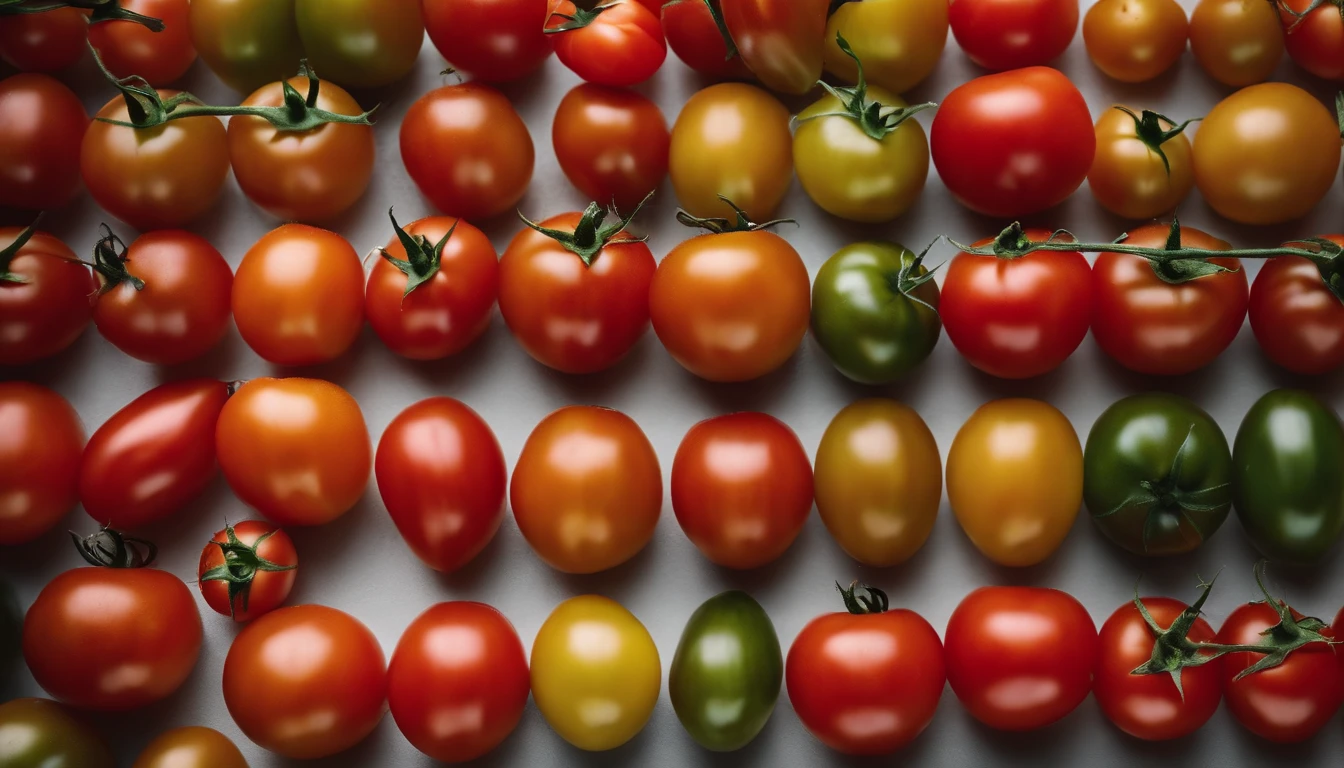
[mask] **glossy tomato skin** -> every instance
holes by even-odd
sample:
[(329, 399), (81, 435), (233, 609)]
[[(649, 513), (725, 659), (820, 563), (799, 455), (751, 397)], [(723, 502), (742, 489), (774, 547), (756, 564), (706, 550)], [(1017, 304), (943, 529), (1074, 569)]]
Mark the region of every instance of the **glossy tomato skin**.
[[(511, 623), (493, 607), (473, 602), (439, 603), (418, 616), (401, 636), (388, 668), (388, 705), (399, 729), (417, 749), (438, 761), (452, 763), (471, 761), (487, 754), (506, 740), (519, 724), (530, 693), (529, 665), (524, 647)], [(446, 730), (441, 725), (444, 712), (473, 713)]]
[[(557, 58), (581, 78), (591, 83), (616, 87), (628, 87), (644, 82), (655, 74), (666, 58), (667, 48), (658, 14), (635, 0), (615, 0), (587, 26), (554, 33)], [(576, 13), (576, 5), (569, 0), (551, 0), (547, 30), (558, 30), (567, 20), (561, 16), (572, 16)]]
[(407, 171), (425, 196), (442, 212), (474, 221), (513, 210), (531, 182), (534, 162), (534, 147), (526, 126), (505, 95), (485, 85), (470, 82), (434, 89), (414, 103), (402, 121), (399, 146)]
[(942, 55), (948, 36), (949, 12), (947, 3), (915, 0), (867, 0), (859, 3), (845, 3), (834, 9), (828, 20), (825, 38), (824, 58), (826, 71), (850, 83), (857, 81), (857, 64), (839, 48), (837, 37), (842, 35), (862, 61), (867, 81), (893, 93), (904, 94), (931, 74)]
[(181, 230), (168, 230), (147, 233), (136, 239), (125, 252), (125, 267), (130, 274), (144, 283), (139, 289), (130, 281), (123, 281), (99, 294), (94, 310), (93, 320), (100, 333), (116, 347), (136, 359), (158, 365), (175, 365), (199, 358), (216, 346), (227, 332), (231, 315), (233, 272), (221, 254), (203, 237)]
[[(385, 659), (376, 637), (364, 624), (344, 612), (324, 606), (306, 605), (274, 610), (245, 627), (231, 643), (223, 668), (223, 697), (228, 710), (243, 733), (259, 746), (290, 759), (312, 759), (340, 753), (363, 741), (379, 724), (386, 708), (387, 678)], [(291, 724), (305, 722), (309, 727), (297, 729)]]
[(1242, 87), (1266, 81), (1271, 77), (1283, 56), (1285, 48), (1284, 33), (1276, 18), (1276, 6), (1256, 0), (1201, 0), (1191, 13), (1189, 34), (1191, 51), (1200, 65), (1210, 77), (1228, 86)]
[(1312, 0), (1285, 0), (1280, 7), (1288, 53), (1299, 66), (1318, 77), (1335, 82), (1344, 83), (1344, 16), (1332, 2), (1321, 3), (1299, 23), (1298, 17), (1288, 12), (1305, 13), (1313, 4)]
[(466, 565), (492, 541), (504, 516), (507, 470), (501, 447), (489, 426), (468, 406), (452, 398), (438, 397), (420, 401), (400, 413), (389, 425), (379, 442), (375, 463), (375, 473), (383, 503), (412, 551), (430, 568), (450, 573)]
[(167, 731), (156, 738), (142, 751), (131, 768), (248, 768), (248, 764), (237, 746), (220, 732), (207, 727), (191, 726)]
[[(1222, 698), (1223, 659), (1217, 659), (1181, 670), (1179, 689), (1169, 674), (1137, 675), (1131, 672), (1149, 661), (1153, 655), (1155, 635), (1132, 601), (1119, 607), (1103, 625), (1099, 633), (1099, 654), (1093, 687), (1093, 693), (1102, 711), (1110, 721), (1127, 734), (1148, 741), (1164, 741), (1191, 735), (1211, 719)], [(1164, 630), (1170, 628), (1188, 606), (1172, 598), (1144, 597), (1142, 602), (1156, 624)], [(1196, 643), (1214, 643), (1217, 635), (1205, 619), (1197, 618), (1186, 637)]]
[(666, 121), (657, 105), (645, 96), (629, 90), (584, 83), (568, 92), (557, 109), (552, 130), (554, 150), (566, 177), (588, 198), (604, 205), (613, 205), (623, 214), (631, 213), (646, 197), (660, 186), (668, 171), (670, 139)]
[[(1304, 258), (1288, 256), (1265, 260), (1252, 286), (1248, 312), (1251, 325), (1262, 350), (1276, 364), (1300, 375), (1319, 375), (1344, 367), (1344, 304), (1328, 290), (1316, 265)], [(1330, 235), (1325, 237), (1344, 246), (1344, 235)]]
[(310, 64), (324, 78), (346, 87), (362, 89), (386, 86), (407, 76), (413, 69), (425, 36), (425, 30), (420, 0), (379, 0), (375, 3), (367, 0), (293, 0), (297, 28)]
[(1096, 140), (1092, 119), (1082, 95), (1062, 73), (1045, 67), (1034, 67), (977, 78), (953, 90), (942, 102), (934, 118), (931, 130), (932, 157), (942, 180), (957, 199), (975, 212), (1002, 218), (1025, 216), (1051, 208), (1072, 194), (1086, 177), (1094, 159)]
[[(330, 522), (351, 509), (362, 497), (371, 470), (372, 452), (363, 416), (356, 401), (341, 387), (322, 380), (258, 378), (242, 384), (221, 412), (216, 431), (217, 456), (224, 475), (241, 500), (278, 524), (288, 526), (318, 525)], [(304, 478), (304, 483), (296, 485), (295, 478)]]
[(22, 381), (0, 382), (0, 489), (0, 507), (6, 511), (0, 522), (0, 547), (29, 543), (50, 530), (73, 508), (78, 499), (77, 483), (85, 440), (84, 429), (76, 412), (62, 396), (42, 386)]
[(997, 72), (1047, 64), (1062, 54), (1071, 42), (1078, 28), (1080, 13), (1078, 0), (1014, 0), (1010, 2), (995, 2), (991, 0), (952, 0), (949, 9), (949, 21), (954, 37), (973, 62), (986, 69)]
[(661, 11), (661, 22), (667, 44), (681, 61), (699, 74), (718, 79), (747, 79), (752, 75), (739, 53), (730, 57), (724, 35), (726, 28), (721, 29), (722, 14), (720, 0), (711, 0), (712, 9), (702, 0), (673, 0), (663, 5)]
[(543, 31), (547, 18), (549, 0), (423, 0), (424, 22), (432, 42), (452, 67), (476, 80), (488, 82), (505, 82), (519, 79), (539, 69), (554, 51), (554, 39)]
[(192, 43), (207, 66), (235, 91), (250, 93), (263, 85), (290, 77), (298, 70), (304, 54), (295, 13), (295, 0), (191, 0), (189, 21)]
[(178, 513), (203, 492), (216, 474), (215, 429), (220, 413), (230, 396), (230, 385), (209, 378), (168, 383), (152, 389), (117, 412), (93, 434), (84, 452), (79, 475), (80, 499), (86, 512), (101, 526), (131, 531), (169, 518)]
[[(7, 271), (21, 278), (22, 282), (0, 281), (0, 366), (21, 366), (54, 356), (74, 343), (89, 324), (93, 311), (91, 298), (98, 289), (92, 273), (60, 239), (39, 230), (19, 249), (7, 266)], [(22, 229), (15, 227), (0, 227), (0, 251), (7, 249), (22, 235)]]
[(1169, 69), (1180, 59), (1187, 46), (1189, 23), (1185, 11), (1176, 0), (1102, 0), (1091, 7), (1084, 18), (1083, 34), (1089, 56), (1095, 66), (1112, 79), (1127, 83), (1141, 83), (1154, 79)]
[(20, 738), (0, 740), (0, 758), (8, 768), (115, 768), (116, 763), (108, 746), (96, 731), (63, 706), (47, 699), (29, 698), (16, 698), (0, 705), (0, 732), (20, 734)]
[[(1161, 144), (1167, 163), (1138, 137), (1135, 118), (1117, 107), (1105, 111), (1097, 121), (1095, 130), (1097, 147), (1093, 163), (1088, 175), (1088, 183), (1093, 196), (1104, 208), (1124, 218), (1136, 220), (1150, 219), (1173, 212), (1189, 195), (1195, 186), (1191, 142), (1182, 132)], [(1167, 120), (1158, 120), (1164, 132), (1176, 127)]]
[(776, 631), (764, 609), (752, 597), (741, 591), (729, 591), (707, 600), (693, 613), (681, 635), (669, 672), (669, 692), (673, 707), (684, 728), (699, 745), (712, 751), (727, 752), (739, 750), (757, 738), (773, 713), (783, 680), (783, 659)]
[(242, 339), (263, 359), (282, 366), (305, 366), (329, 362), (346, 352), (355, 341), (363, 327), (365, 275), (358, 255), (346, 239), (332, 232), (300, 224), (285, 224), (263, 236), (243, 257), (236, 274), (232, 299), (233, 316)]
[(811, 463), (795, 433), (781, 421), (762, 413), (739, 413), (703, 420), (689, 431), (678, 447), (671, 474), (671, 494), (674, 513), (687, 536), (710, 561), (722, 567), (745, 570), (761, 567), (781, 557), (801, 532), (813, 505), (813, 473)]
[(28, 210), (46, 210), (61, 207), (73, 200), (80, 188), (79, 147), (90, 120), (77, 96), (57, 79), (39, 74), (19, 74), (0, 80), (0, 207)]
[(808, 92), (821, 77), (823, 66), (823, 51), (829, 5), (828, 0), (721, 0), (723, 20), (743, 59), (754, 75), (770, 89), (789, 94), (800, 95)]
[[(985, 587), (972, 592), (954, 610), (944, 636), (948, 681), (964, 708), (981, 723), (1002, 731), (1033, 731), (1051, 725), (1069, 714), (1086, 698), (1093, 686), (1093, 672), (1100, 652), (1096, 627), (1086, 609), (1073, 597), (1059, 590), (1029, 587)], [(1007, 689), (1018, 693), (1010, 696), (1003, 694)]]
[(562, 738), (582, 750), (607, 751), (625, 744), (642, 730), (656, 706), (661, 686), (661, 661), (652, 637), (636, 617), (619, 604), (607, 598), (589, 595), (572, 598), (558, 605), (539, 629), (531, 651), (531, 685), (536, 705), (548, 723)]
[(1333, 408), (1307, 392), (1279, 389), (1264, 395), (1248, 412), (1239, 429), (1233, 447), (1233, 494), (1235, 510), (1252, 543), (1267, 559), (1295, 566), (1310, 566), (1324, 561), (1344, 533), (1344, 479), (1338, 470), (1344, 460), (1344, 428)]
[(297, 576), (298, 556), (294, 543), (287, 533), (272, 524), (263, 521), (247, 520), (231, 526), (236, 543), (254, 549), (253, 556), (271, 565), (253, 571), (245, 589), (230, 598), (228, 581), (206, 577), (211, 571), (229, 563), (221, 544), (231, 544), (228, 528), (218, 531), (203, 548), (197, 570), (199, 588), (207, 604), (217, 613), (242, 623), (274, 610), (287, 600)]
[(947, 679), (943, 648), (937, 633), (927, 621), (912, 611), (900, 609), (865, 615), (834, 613), (819, 616), (804, 627), (789, 649), (786, 670), (788, 695), (800, 719), (811, 733), (830, 748), (850, 756), (889, 755), (912, 743), (931, 723)]
[(81, 59), (85, 52), (85, 41), (88, 31), (87, 12), (72, 8), (57, 8), (40, 13), (11, 15), (0, 19), (0, 60), (23, 72), (54, 73), (71, 67)]
[[(1073, 354), (1086, 336), (1092, 320), (1091, 269), (1082, 253), (1039, 251), (1013, 260), (958, 252), (945, 273), (939, 309), (950, 340), (971, 365), (992, 376), (1009, 379), (1035, 378), (1055, 370)], [(1026, 234), (1033, 243), (1051, 239), (1050, 231), (1029, 229)], [(977, 246), (989, 244), (993, 239), (978, 241)]]
[(1077, 435), (1067, 418), (1051, 405), (1037, 400), (1007, 399), (990, 402), (978, 409), (957, 433), (947, 459), (946, 477), (950, 506), (971, 542), (990, 560), (1003, 566), (1024, 567), (1038, 564), (1052, 555), (1070, 533), (1082, 502), (1083, 482), (1083, 453)]
[(654, 448), (635, 422), (619, 411), (589, 406), (571, 406), (552, 413), (532, 431), (516, 464), (510, 488), (510, 501), (519, 529), (540, 558), (558, 570), (568, 573), (594, 573), (615, 567), (634, 557), (652, 539), (663, 504), (662, 475)]
[(191, 40), (189, 22), (190, 0), (118, 0), (118, 5), (123, 9), (161, 20), (164, 24), (164, 30), (155, 32), (136, 22), (119, 20), (93, 24), (88, 31), (89, 43), (98, 51), (105, 67), (117, 77), (139, 76), (155, 87), (167, 86), (182, 77), (196, 60), (197, 54)]

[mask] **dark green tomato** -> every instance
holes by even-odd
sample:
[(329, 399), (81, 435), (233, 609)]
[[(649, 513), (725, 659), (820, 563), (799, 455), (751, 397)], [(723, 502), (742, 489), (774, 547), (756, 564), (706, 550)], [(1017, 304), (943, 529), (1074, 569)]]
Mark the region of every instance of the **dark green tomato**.
[(348, 88), (369, 88), (385, 86), (404, 78), (413, 68), (425, 35), (421, 0), (294, 0), (298, 28), (311, 65), (321, 77)]
[(1170, 555), (1194, 551), (1226, 521), (1232, 501), (1232, 458), (1225, 435), (1209, 415), (1187, 399), (1171, 394), (1142, 394), (1120, 400), (1105, 411), (1091, 428), (1084, 455), (1084, 500), (1097, 526), (1115, 543), (1138, 555)]
[(0, 683), (7, 681), (12, 675), (20, 654), (23, 614), (15, 592), (8, 582), (0, 579)]
[(761, 606), (751, 596), (739, 591), (730, 591), (709, 599), (692, 615), (681, 637), (670, 669), (669, 692), (675, 712), (688, 733), (705, 748), (716, 751), (733, 751), (746, 746), (761, 732), (771, 716), (782, 685), (783, 665), (781, 649), (773, 624)]
[(248, 95), (263, 85), (292, 77), (297, 73), (304, 55), (295, 17), (295, 0), (193, 0), (190, 5), (189, 20), (193, 45), (211, 70), (230, 87)]
[(106, 744), (99, 735), (60, 704), (46, 699), (26, 698), (12, 700), (0, 706), (0, 766), (7, 768), (115, 768), (112, 756)]
[(1309, 393), (1292, 390), (1276, 390), (1265, 395), (1253, 406), (1240, 427), (1234, 445), (1234, 505), (1245, 530), (1258, 550), (1270, 560), (1291, 565), (1312, 565), (1324, 559), (1344, 532), (1344, 428), (1335, 412)]
[(860, 383), (874, 385), (892, 383), (910, 372), (930, 356), (941, 335), (941, 321), (936, 310), (939, 300), (939, 289), (931, 279), (918, 286), (912, 284), (928, 273), (922, 265), (915, 266), (916, 255), (900, 245), (880, 242), (864, 242), (844, 247), (829, 259), (818, 273), (813, 288), (812, 327), (819, 344), (841, 373)]

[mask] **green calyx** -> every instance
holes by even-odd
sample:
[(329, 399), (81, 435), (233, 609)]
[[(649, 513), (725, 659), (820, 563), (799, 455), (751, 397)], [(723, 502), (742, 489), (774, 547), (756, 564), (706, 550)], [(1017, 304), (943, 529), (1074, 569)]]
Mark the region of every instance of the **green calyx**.
[(63, 8), (72, 8), (90, 10), (89, 24), (118, 20), (138, 23), (154, 32), (163, 32), (165, 23), (160, 19), (130, 11), (121, 6), (120, 0), (0, 0), (0, 16), (40, 13)]
[(122, 240), (112, 232), (109, 226), (104, 223), (100, 228), (102, 236), (95, 246), (93, 268), (101, 279), (100, 295), (106, 293), (123, 283), (129, 283), (138, 291), (144, 290), (145, 282), (129, 272), (126, 254), (126, 246)]
[(37, 225), (41, 218), (40, 213), (36, 220), (22, 231), (12, 243), (0, 251), (0, 284), (7, 283), (24, 284), (31, 281), (25, 277), (14, 273), (9, 269), (13, 261), (35, 234)]
[(907, 299), (937, 314), (938, 309), (916, 295), (917, 290), (924, 285), (933, 281), (942, 264), (921, 274), (925, 258), (933, 246), (939, 241), (937, 239), (912, 259), (902, 261), (901, 269), (893, 276), (889, 278), (889, 284), (892, 289)]
[(219, 547), (223, 555), (224, 563), (211, 569), (200, 576), (200, 582), (226, 581), (231, 618), (236, 615), (235, 606), (241, 596), (241, 610), (247, 612), (251, 585), (259, 572), (283, 572), (293, 570), (298, 566), (283, 566), (265, 559), (258, 552), (259, 547), (276, 532), (270, 531), (258, 537), (252, 545), (243, 544), (238, 538), (234, 526), (226, 525), (225, 530), (226, 541), (220, 542), (212, 540), (211, 543)]
[(1152, 654), (1149, 660), (1132, 671), (1133, 675), (1169, 674), (1183, 700), (1182, 671), (1187, 668), (1198, 667), (1208, 663), (1219, 657), (1221, 653), (1211, 652), (1206, 644), (1197, 643), (1189, 639), (1189, 634), (1199, 617), (1216, 579), (1207, 583), (1200, 583), (1201, 593), (1197, 600), (1177, 617), (1167, 629), (1159, 626), (1140, 598), (1136, 589), (1134, 605), (1155, 637)]
[[(1161, 159), (1168, 177), (1171, 172), (1170, 160), (1163, 149), (1164, 144), (1182, 134), (1189, 125), (1204, 118), (1194, 118), (1178, 124), (1170, 118), (1149, 110), (1144, 110), (1140, 116), (1126, 106), (1117, 106), (1113, 108), (1133, 118), (1137, 138), (1151, 151)], [(1170, 130), (1163, 127), (1164, 122), (1173, 126)]]
[(615, 2), (595, 6), (591, 9), (577, 8), (574, 14), (564, 14), (557, 12), (552, 12), (548, 18), (547, 23), (553, 18), (559, 18), (564, 20), (562, 24), (552, 27), (548, 26), (542, 31), (546, 34), (556, 34), (584, 28), (593, 23), (601, 14), (619, 3)]
[(1282, 665), (1292, 653), (1306, 646), (1318, 643), (1334, 644), (1336, 641), (1326, 637), (1321, 632), (1329, 626), (1317, 617), (1296, 618), (1291, 610), (1283, 600), (1275, 598), (1264, 585), (1265, 561), (1260, 561), (1255, 567), (1256, 582), (1265, 598), (1265, 603), (1274, 609), (1280, 619), (1279, 623), (1261, 633), (1262, 641), (1252, 645), (1217, 646), (1222, 653), (1245, 652), (1263, 654), (1261, 659), (1240, 672), (1234, 679), (1240, 680), (1252, 674)]
[(726, 50), (725, 61), (732, 60), (740, 55), (735, 42), (732, 38), (719, 8), (717, 0), (667, 0), (661, 7), (666, 8), (689, 2), (698, 2), (705, 6), (711, 18), (715, 24), (725, 45)]
[(882, 590), (862, 584), (855, 580), (847, 590), (837, 582), (836, 587), (843, 599), (846, 608), (849, 613), (855, 615), (864, 615), (884, 613), (889, 609), (889, 598)]
[[(589, 203), (573, 232), (544, 227), (530, 220), (520, 212), (519, 216), (528, 227), (557, 242), (565, 249), (577, 255), (587, 267), (591, 267), (604, 248), (618, 235), (623, 233), (653, 195), (651, 191), (627, 217), (621, 219), (614, 207), (609, 211), (596, 202)], [(605, 223), (608, 213), (616, 215), (619, 221)], [(644, 242), (646, 238), (632, 239), (631, 242)]]
[(439, 272), (444, 249), (453, 235), (460, 220), (456, 220), (446, 234), (436, 243), (431, 244), (425, 236), (410, 234), (398, 224), (390, 207), (389, 216), (399, 241), (408, 255), (406, 260), (395, 259), (386, 249), (379, 249), (380, 256), (407, 276), (407, 286), (403, 295), (403, 300), (421, 285), (430, 280)]
[(1275, 10), (1282, 10), (1294, 17), (1294, 21), (1286, 31), (1291, 34), (1309, 16), (1316, 11), (1328, 5), (1335, 5), (1344, 21), (1344, 0), (1313, 0), (1305, 10), (1298, 12), (1279, 0), (1274, 0)]
[(935, 107), (936, 103), (931, 102), (905, 107), (888, 106), (868, 98), (867, 84), (862, 62), (842, 35), (837, 33), (837, 43), (840, 49), (856, 63), (858, 73), (856, 86), (848, 87), (835, 87), (821, 80), (817, 84), (842, 103), (843, 111), (828, 112), (797, 119), (800, 123), (827, 117), (841, 117), (853, 120), (867, 136), (878, 142), (900, 128), (902, 124), (919, 112)]
[(798, 224), (794, 219), (779, 219), (757, 224), (751, 221), (747, 213), (726, 196), (719, 194), (718, 198), (734, 210), (736, 216), (732, 219), (716, 217), (695, 217), (683, 209), (678, 209), (676, 216), (678, 222), (688, 227), (702, 229), (711, 234), (722, 234), (732, 232), (750, 232), (764, 230), (784, 224)]
[(127, 536), (110, 528), (103, 528), (98, 532), (82, 539), (71, 531), (70, 535), (81, 555), (91, 566), (121, 569), (132, 569), (149, 567), (157, 556), (157, 546), (148, 541)]

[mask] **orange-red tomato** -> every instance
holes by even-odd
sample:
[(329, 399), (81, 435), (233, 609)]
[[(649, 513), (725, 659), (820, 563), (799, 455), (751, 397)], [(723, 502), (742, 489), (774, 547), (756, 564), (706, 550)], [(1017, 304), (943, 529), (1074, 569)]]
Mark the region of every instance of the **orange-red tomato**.
[(285, 532), (274, 525), (263, 521), (250, 520), (227, 526), (215, 534), (202, 550), (197, 572), (199, 588), (205, 601), (215, 612), (239, 622), (246, 622), (281, 606), (289, 596), (297, 575), (298, 555), (292, 540)]
[[(1337, 82), (1344, 83), (1344, 13), (1335, 1), (1317, 2), (1313, 0), (1283, 0), (1279, 7), (1286, 33), (1286, 46), (1289, 54), (1298, 65), (1320, 78)], [(1289, 11), (1306, 14), (1301, 21)]]
[(117, 20), (93, 24), (88, 31), (88, 42), (97, 50), (105, 67), (117, 77), (122, 78), (134, 75), (144, 78), (150, 85), (158, 87), (169, 85), (183, 76), (198, 57), (191, 41), (188, 17), (190, 6), (189, 0), (118, 0), (118, 5), (125, 10), (161, 20), (165, 28), (156, 32), (135, 21)]
[(686, 65), (700, 74), (720, 79), (746, 79), (752, 75), (740, 54), (729, 56), (726, 38), (727, 32), (718, 25), (722, 20), (719, 0), (713, 0), (708, 4), (703, 0), (668, 0), (660, 10), (661, 22), (668, 45)]
[[(1250, 323), (1261, 348), (1269, 358), (1282, 367), (1302, 375), (1324, 374), (1344, 366), (1344, 304), (1326, 286), (1319, 268), (1306, 258), (1286, 256), (1264, 262), (1252, 286), (1248, 311)], [(1328, 235), (1327, 239), (1344, 246), (1344, 235)]]
[(85, 443), (84, 431), (78, 415), (64, 398), (47, 388), (24, 381), (0, 382), (0, 547), (28, 543), (54, 527), (74, 506), (78, 499), (77, 484), (81, 456)]
[(93, 274), (60, 239), (44, 232), (34, 232), (26, 242), (14, 248), (25, 232), (17, 227), (0, 227), (0, 275), (15, 275), (19, 281), (0, 277), (0, 366), (24, 365), (53, 356), (72, 345), (89, 324), (93, 311), (91, 299), (98, 287)]
[(1185, 11), (1176, 0), (1100, 0), (1088, 10), (1083, 23), (1083, 35), (1088, 54), (1094, 64), (1108, 76), (1125, 83), (1141, 83), (1155, 78), (1173, 66), (1183, 54), (1187, 46), (1189, 23)]
[(1078, 0), (951, 0), (949, 10), (949, 23), (955, 39), (974, 63), (991, 71), (998, 72), (1046, 64), (1063, 54), (1073, 39), (1078, 27), (1080, 11)]
[(543, 31), (548, 14), (548, 0), (423, 0), (424, 23), (432, 42), (452, 67), (476, 80), (501, 82), (517, 80), (538, 70), (554, 51), (554, 38)]
[(614, 205), (621, 213), (629, 213), (662, 183), (668, 172), (670, 136), (665, 118), (656, 104), (645, 96), (629, 90), (585, 83), (569, 91), (559, 105), (553, 123), (552, 134), (555, 153), (566, 176), (585, 196), (604, 205)]
[(659, 12), (634, 0), (614, 0), (592, 8), (581, 17), (575, 3), (568, 0), (550, 0), (546, 29), (555, 37), (556, 56), (562, 63), (586, 81), (616, 87), (632, 86), (646, 81), (656, 73), (666, 58), (667, 46), (662, 31)]
[(0, 17), (0, 59), (21, 71), (52, 73), (69, 68), (80, 60), (85, 52), (85, 40), (88, 33), (87, 11), (71, 8), (56, 8), (42, 13), (11, 15)]
[(0, 207), (28, 210), (47, 210), (64, 206), (76, 196), (81, 186), (79, 149), (90, 120), (81, 101), (70, 89), (54, 78), (39, 74), (19, 74), (0, 80)]
[(770, 89), (792, 94), (803, 94), (809, 91), (821, 77), (824, 57), (823, 52), (827, 18), (831, 4), (826, 0), (721, 0), (723, 20), (749, 69)]

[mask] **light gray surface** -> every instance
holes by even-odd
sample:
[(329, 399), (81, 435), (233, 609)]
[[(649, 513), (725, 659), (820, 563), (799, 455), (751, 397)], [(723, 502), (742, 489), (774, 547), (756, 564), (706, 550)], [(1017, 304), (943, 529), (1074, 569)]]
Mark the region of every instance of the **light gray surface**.
[[(811, 617), (840, 608), (832, 582), (861, 578), (889, 590), (893, 604), (915, 608), (941, 632), (958, 600), (985, 584), (1032, 584), (1062, 588), (1078, 596), (1099, 624), (1128, 597), (1142, 574), (1144, 592), (1192, 598), (1197, 575), (1223, 571), (1207, 611), (1215, 626), (1241, 601), (1255, 597), (1250, 573), (1255, 557), (1234, 518), (1197, 554), (1181, 562), (1142, 562), (1107, 544), (1083, 515), (1058, 554), (1039, 567), (1017, 571), (992, 566), (969, 544), (945, 505), (928, 546), (906, 566), (883, 571), (859, 568), (838, 549), (814, 514), (796, 545), (777, 563), (747, 575), (720, 570), (705, 562), (681, 532), (667, 503), (654, 542), (630, 564), (588, 578), (558, 575), (533, 556), (510, 517), (485, 553), (461, 573), (441, 578), (420, 564), (400, 540), (371, 482), (362, 504), (331, 526), (293, 531), (303, 564), (291, 603), (324, 603), (348, 611), (371, 626), (390, 656), (402, 630), (434, 601), (474, 598), (500, 607), (528, 645), (553, 606), (573, 595), (596, 592), (619, 600), (647, 625), (667, 666), (686, 618), (701, 601), (727, 588), (747, 588), (770, 612), (785, 648)], [(1343, 376), (1298, 381), (1264, 362), (1248, 326), (1227, 354), (1205, 371), (1172, 381), (1146, 381), (1111, 364), (1089, 338), (1061, 370), (1033, 383), (1000, 382), (973, 372), (944, 338), (928, 363), (904, 384), (884, 389), (858, 388), (837, 375), (811, 339), (783, 370), (755, 384), (736, 386), (707, 385), (680, 370), (650, 333), (616, 370), (586, 378), (568, 378), (539, 367), (516, 345), (497, 316), (485, 337), (460, 357), (436, 364), (414, 364), (395, 357), (367, 330), (351, 353), (329, 365), (285, 373), (330, 378), (357, 396), (375, 440), (400, 409), (430, 395), (452, 395), (475, 407), (494, 428), (512, 465), (533, 426), (556, 407), (577, 403), (611, 406), (632, 415), (654, 442), (666, 474), (682, 434), (699, 419), (736, 410), (765, 410), (789, 423), (813, 452), (828, 422), (842, 406), (865, 396), (888, 395), (913, 405), (930, 424), (945, 455), (958, 427), (980, 403), (1003, 396), (1041, 397), (1065, 411), (1083, 438), (1101, 410), (1123, 395), (1157, 387), (1189, 395), (1215, 416), (1231, 439), (1243, 414), (1260, 395), (1276, 386), (1306, 386), (1344, 408)], [(1256, 765), (1293, 757), (1318, 765), (1335, 764), (1344, 740), (1338, 718), (1319, 738), (1299, 748), (1273, 748), (1242, 731), (1224, 710), (1192, 738), (1166, 745), (1139, 744), (1109, 725), (1090, 699), (1065, 721), (1038, 734), (997, 735), (973, 723), (948, 689), (934, 724), (907, 752), (879, 763), (930, 766), (1007, 765)], [(762, 737), (738, 755), (715, 756), (701, 750), (684, 734), (664, 693), (647, 729), (629, 745), (606, 755), (581, 754), (554, 734), (531, 704), (515, 736), (481, 764), (531, 766), (805, 766), (866, 765), (831, 753), (808, 735), (784, 697)], [(127, 358), (91, 330), (67, 354), (23, 374), (70, 397), (90, 432), (127, 402), (161, 381), (195, 374), (236, 380), (275, 373), (233, 334), (208, 361), (162, 371)], [(219, 729), (239, 743), (254, 768), (292, 765), (248, 743), (224, 709), (218, 680), (235, 627), (200, 603), (207, 633), (199, 667), (177, 695), (145, 711), (97, 719), (126, 765), (154, 735), (171, 727), (200, 723)], [(916, 208), (893, 226), (857, 227), (823, 215), (795, 185), (782, 211), (803, 226), (783, 230), (814, 272), (841, 245), (867, 238), (891, 238), (918, 249), (942, 232), (964, 239), (992, 235), (1003, 225), (965, 212), (934, 177)], [(397, 126), (409, 103), (441, 82), (439, 54), (426, 42), (414, 77), (362, 101), (380, 101), (377, 178), (340, 230), (362, 253), (389, 240), (386, 208), (394, 203), (403, 222), (431, 212), (399, 162)], [(1082, 88), (1095, 115), (1117, 100), (1183, 117), (1203, 114), (1230, 91), (1207, 78), (1188, 53), (1177, 69), (1156, 82), (1130, 87), (1108, 81), (1089, 64), (1080, 35), (1058, 66)], [(576, 78), (552, 58), (539, 77), (507, 89), (532, 130), (539, 162), (522, 209), (534, 218), (579, 208), (585, 201), (565, 182), (550, 147), (550, 116)], [(249, 515), (222, 480), (179, 518), (146, 532), (161, 545), (161, 567), (191, 581), (201, 546), (223, 521)], [(1338, 184), (1309, 220), (1281, 228), (1239, 228), (1217, 218), (1195, 194), (1181, 211), (1184, 220), (1248, 246), (1343, 229), (1344, 194)], [(14, 581), (26, 606), (53, 575), (82, 563), (59, 530), (24, 550), (0, 553), (0, 575)], [(257, 211), (230, 183), (226, 198), (196, 230), (211, 239), (235, 266), (251, 243), (278, 223)], [(1344, 563), (1338, 558), (1310, 574), (1271, 573), (1273, 583), (1300, 608), (1329, 619), (1344, 600)], [(313, 766), (425, 766), (433, 764), (404, 741), (389, 716), (361, 747)], [(1058, 209), (1033, 220), (1044, 226), (1067, 226), (1085, 238), (1115, 238), (1127, 225), (1098, 208), (1085, 188)], [(90, 249), (103, 214), (86, 196), (43, 223), (82, 253)], [(639, 89), (658, 100), (670, 120), (701, 83), (673, 56), (654, 81)], [(676, 202), (667, 184), (641, 222), (658, 257), (689, 235), (670, 217)], [(978, 73), (951, 41), (935, 75), (909, 96), (934, 101)], [(232, 95), (198, 62), (185, 86), (211, 102), (226, 102)], [(70, 76), (92, 111), (109, 97), (87, 66)], [(1285, 59), (1275, 79), (1299, 83), (1329, 101), (1332, 88), (1306, 76)], [(520, 226), (507, 215), (486, 227), (501, 250)], [(41, 693), (25, 670), (2, 698)], [(76, 510), (66, 525), (86, 531), (89, 519)], [(5, 224), (21, 220), (11, 212), (0, 212)], [(941, 248), (932, 263), (952, 254)]]

